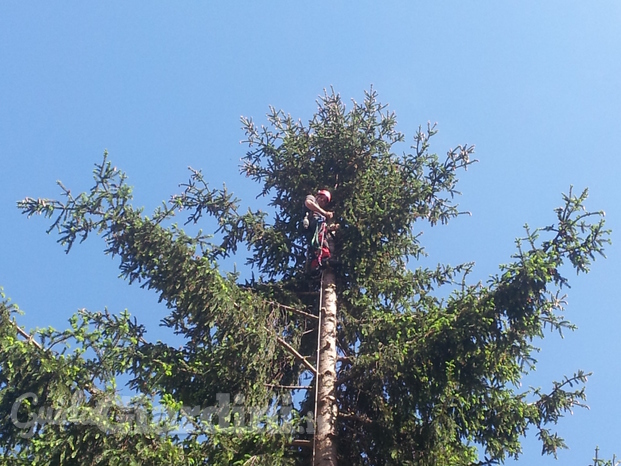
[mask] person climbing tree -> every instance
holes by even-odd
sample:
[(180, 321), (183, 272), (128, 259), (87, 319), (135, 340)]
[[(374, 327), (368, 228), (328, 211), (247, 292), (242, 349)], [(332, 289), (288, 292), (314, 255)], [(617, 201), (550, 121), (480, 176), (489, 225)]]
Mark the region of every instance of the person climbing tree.
[[(326, 210), (327, 206), (331, 201), (331, 193), (327, 190), (319, 190), (315, 196), (311, 195), (307, 195), (305, 202), (305, 206), (308, 210), (304, 220), (304, 227), (314, 233), (310, 240), (309, 250), (312, 258), (310, 268), (314, 271), (326, 265), (332, 255), (332, 248), (328, 236), (338, 229), (338, 224), (333, 223), (328, 225), (327, 221), (334, 217), (334, 212)], [(312, 211), (312, 222), (310, 221), (309, 215)]]

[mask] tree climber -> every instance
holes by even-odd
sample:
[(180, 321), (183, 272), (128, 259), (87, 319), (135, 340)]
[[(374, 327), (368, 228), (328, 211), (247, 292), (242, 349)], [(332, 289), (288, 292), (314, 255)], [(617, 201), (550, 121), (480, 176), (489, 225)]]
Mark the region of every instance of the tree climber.
[[(325, 210), (327, 206), (331, 201), (331, 193), (327, 190), (319, 190), (315, 196), (311, 195), (307, 195), (304, 203), (307, 210), (304, 220), (304, 226), (307, 230), (310, 226), (313, 233), (309, 248), (312, 256), (310, 269), (314, 271), (326, 265), (332, 254), (331, 242), (333, 233), (338, 229), (339, 225), (333, 223), (329, 225), (326, 222), (334, 217), (334, 212)], [(309, 219), (309, 212), (312, 212), (312, 223)]]

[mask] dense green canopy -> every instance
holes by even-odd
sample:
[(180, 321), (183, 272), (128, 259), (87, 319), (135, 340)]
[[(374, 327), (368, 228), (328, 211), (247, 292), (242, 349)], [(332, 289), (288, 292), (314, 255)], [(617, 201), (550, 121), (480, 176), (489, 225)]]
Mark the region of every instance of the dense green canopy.
[[(537, 433), (547, 454), (564, 445), (552, 428), (561, 415), (584, 400), (581, 371), (543, 391), (520, 388), (520, 379), (534, 367), (533, 347), (545, 328), (572, 328), (563, 318), (561, 291), (569, 265), (583, 273), (608, 240), (601, 214), (585, 211), (586, 194), (567, 193), (552, 225), (527, 232), (510, 263), (486, 284), (468, 283), (469, 264), (415, 268), (422, 249), (418, 238), (419, 222), (446, 223), (459, 212), (453, 203), (458, 171), (472, 163), (472, 146), (458, 146), (442, 160), (429, 151), (435, 127), (417, 130), (412, 147), (405, 150), (404, 136), (396, 130), (396, 120), (370, 91), (363, 102), (347, 108), (337, 94), (325, 94), (313, 119), (306, 124), (272, 109), (265, 128), (243, 119), (249, 147), (242, 172), (258, 182), (274, 209), (273, 219), (261, 211), (240, 212), (239, 201), (225, 190), (210, 188), (197, 170), (181, 192), (149, 217), (131, 204), (131, 190), (122, 174), (106, 158), (94, 171), (95, 184), (91, 191), (75, 197), (63, 187), (64, 200), (24, 199), (19, 205), (24, 213), (47, 215), (67, 249), (93, 232), (104, 236), (107, 253), (118, 257), (123, 277), (155, 291), (170, 310), (162, 323), (185, 339), (182, 348), (149, 341), (143, 327), (128, 316), (85, 311), (71, 319), (68, 331), (40, 330), (33, 340), (22, 338), (14, 319), (15, 307), (6, 300), (1, 307), (0, 396), (0, 443), (4, 464), (307, 464), (308, 448), (295, 441), (311, 439), (313, 390), (299, 390), (300, 412), (291, 409), (290, 391), (281, 387), (308, 384), (317, 341), (317, 280), (308, 275), (305, 236), (301, 228), (304, 196), (324, 187), (332, 190), (332, 209), (341, 228), (336, 236), (338, 315), (338, 454), (342, 465), (458, 465), (495, 463), (520, 453), (520, 441), (528, 429)], [(236, 252), (240, 245), (247, 246), (255, 279), (241, 284), (237, 275), (221, 273), (218, 261)], [(216, 236), (190, 236), (170, 221), (175, 213), (201, 225), (203, 214), (218, 219)], [(135, 398), (131, 407), (113, 403), (116, 377), (128, 375)], [(228, 423), (226, 399), (219, 394), (231, 395), (233, 423)], [(155, 403), (171, 409), (167, 416), (157, 417)], [(440, 286), (452, 287), (449, 298), (438, 298)], [(66, 417), (54, 422), (39, 407)], [(173, 432), (179, 420), (187, 424), (183, 434)], [(41, 422), (28, 427), (37, 412)], [(258, 407), (251, 421), (248, 407)]]

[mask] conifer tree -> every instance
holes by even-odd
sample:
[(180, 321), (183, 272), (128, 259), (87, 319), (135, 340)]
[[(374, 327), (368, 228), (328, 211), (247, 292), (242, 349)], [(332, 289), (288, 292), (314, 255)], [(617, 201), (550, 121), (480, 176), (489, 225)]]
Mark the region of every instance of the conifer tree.
[[(429, 150), (435, 126), (417, 130), (412, 147), (399, 155), (406, 137), (396, 130), (396, 119), (371, 91), (348, 110), (338, 94), (326, 94), (319, 100), (317, 114), (306, 124), (271, 108), (266, 128), (243, 118), (249, 148), (241, 172), (259, 183), (261, 195), (269, 197), (274, 216), (258, 210), (242, 212), (239, 201), (224, 189), (210, 188), (200, 171), (193, 171), (183, 190), (149, 217), (133, 205), (125, 176), (105, 158), (94, 170), (95, 187), (75, 198), (62, 184), (64, 200), (26, 199), (18, 204), (24, 213), (47, 215), (67, 250), (93, 233), (104, 236), (106, 253), (118, 257), (123, 277), (157, 293), (170, 310), (161, 322), (186, 341), (181, 348), (150, 340), (143, 326), (124, 314), (82, 311), (72, 318), (66, 331), (47, 329), (28, 336), (14, 320), (15, 306), (6, 301), (1, 305), (0, 398), (0, 446), (5, 464), (172, 464), (460, 465), (493, 464), (520, 454), (522, 438), (530, 428), (542, 442), (543, 453), (554, 454), (565, 443), (552, 428), (562, 415), (583, 401), (585, 374), (579, 371), (546, 389), (520, 389), (520, 379), (535, 367), (533, 351), (545, 328), (561, 331), (573, 327), (564, 319), (562, 290), (569, 267), (584, 273), (609, 240), (601, 213), (585, 211), (586, 191), (576, 197), (570, 189), (550, 226), (526, 232), (510, 262), (486, 284), (469, 283), (470, 264), (416, 267), (423, 250), (418, 234), (419, 222), (446, 223), (459, 213), (454, 202), (458, 172), (473, 163), (471, 145), (449, 150), (443, 161)], [(325, 268), (320, 279), (308, 274), (306, 237), (301, 227), (306, 195), (324, 187), (331, 190), (338, 229), (334, 247), (339, 266)], [(247, 246), (254, 279), (241, 283), (238, 274), (221, 272), (221, 260), (237, 252), (240, 246)], [(170, 221), (175, 214), (200, 225), (206, 215), (218, 221), (216, 235), (190, 235)], [(126, 375), (135, 397), (129, 406), (110, 402), (117, 393), (115, 379)], [(453, 289), (448, 299), (437, 296), (441, 286)], [(158, 418), (156, 402), (170, 410)]]

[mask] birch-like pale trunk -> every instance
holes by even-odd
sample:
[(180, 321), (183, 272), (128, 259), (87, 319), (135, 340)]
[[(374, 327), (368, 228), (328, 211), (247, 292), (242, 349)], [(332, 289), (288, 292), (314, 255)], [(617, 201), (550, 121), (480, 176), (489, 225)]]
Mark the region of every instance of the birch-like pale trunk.
[(317, 404), (315, 436), (314, 466), (337, 466), (336, 429), (336, 420), (338, 412), (335, 395), (336, 387), (336, 378), (337, 348), (336, 344), (337, 326), (337, 306), (335, 276), (334, 271), (328, 267), (322, 274), (322, 286), (321, 321), (318, 364), (317, 373)]

